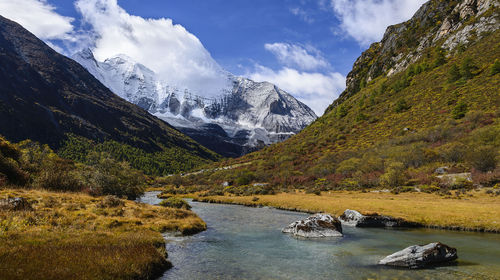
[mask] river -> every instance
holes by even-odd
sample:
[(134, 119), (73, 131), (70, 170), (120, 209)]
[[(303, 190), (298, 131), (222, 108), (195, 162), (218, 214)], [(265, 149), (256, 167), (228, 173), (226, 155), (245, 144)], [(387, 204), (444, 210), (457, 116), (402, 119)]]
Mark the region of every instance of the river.
[[(338, 238), (315, 240), (300, 239), (281, 233), (283, 227), (294, 221), (305, 218), (309, 214), (285, 211), (269, 208), (251, 208), (242, 206), (200, 203), (190, 201), (192, 208), (208, 225), (207, 231), (188, 237), (176, 237), (166, 235), (169, 259), (175, 266), (166, 272), (161, 279), (344, 279), (500, 279), (500, 234), (473, 233), (425, 229), (399, 230), (375, 229), (365, 229), (343, 226), (344, 238)], [(377, 266), (378, 260), (410, 245), (436, 242), (436, 240), (458, 249), (459, 261), (454, 265), (430, 269), (414, 270), (396, 269)], [(162, 200), (156, 198), (157, 192), (149, 192), (141, 200), (142, 202), (155, 204)]]

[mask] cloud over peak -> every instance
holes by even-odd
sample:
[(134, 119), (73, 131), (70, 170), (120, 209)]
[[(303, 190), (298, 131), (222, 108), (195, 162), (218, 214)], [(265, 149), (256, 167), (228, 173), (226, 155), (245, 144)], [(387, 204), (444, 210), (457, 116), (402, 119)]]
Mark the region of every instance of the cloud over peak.
[(315, 72), (313, 73), (301, 71), (287, 67), (281, 69), (276, 71), (261, 65), (256, 65), (253, 73), (246, 75), (253, 80), (261, 82), (266, 81), (277, 85), (284, 90), (292, 94), (299, 100), (306, 104), (313, 109), (318, 116), (321, 116), (328, 105), (332, 103), (345, 88), (345, 77), (339, 73), (331, 72), (326, 74)]
[(90, 26), (95, 38), (93, 50), (98, 60), (103, 60), (121, 54), (125, 54), (156, 72), (163, 80), (173, 86), (188, 88), (194, 93), (209, 96), (219, 95), (222, 89), (227, 86), (227, 79), (225, 79), (225, 73), (204, 47), (197, 37), (186, 30), (183, 26), (173, 23), (171, 19), (164, 18), (156, 19), (148, 19), (137, 16), (131, 15), (119, 6), (116, 0), (78, 0), (75, 5), (83, 18), (84, 22)]

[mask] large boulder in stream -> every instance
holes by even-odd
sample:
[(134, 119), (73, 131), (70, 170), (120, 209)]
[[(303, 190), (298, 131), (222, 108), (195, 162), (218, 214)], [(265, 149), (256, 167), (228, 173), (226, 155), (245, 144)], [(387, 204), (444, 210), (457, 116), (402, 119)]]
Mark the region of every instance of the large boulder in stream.
[(339, 218), (342, 223), (348, 226), (363, 227), (421, 227), (422, 225), (414, 222), (410, 222), (400, 218), (396, 218), (389, 216), (381, 215), (374, 213), (375, 214), (364, 215), (355, 210), (351, 210), (347, 209)]
[(327, 214), (316, 214), (311, 216), (304, 220), (297, 221), (284, 228), (282, 231), (284, 233), (289, 233), (299, 237), (310, 238), (337, 237), (343, 236), (342, 231), (342, 227), (341, 223), (338, 219)]
[(422, 246), (414, 245), (390, 255), (379, 261), (379, 265), (383, 265), (408, 268), (420, 268), (431, 267), (452, 262), (458, 258), (457, 250), (444, 244), (437, 242)]

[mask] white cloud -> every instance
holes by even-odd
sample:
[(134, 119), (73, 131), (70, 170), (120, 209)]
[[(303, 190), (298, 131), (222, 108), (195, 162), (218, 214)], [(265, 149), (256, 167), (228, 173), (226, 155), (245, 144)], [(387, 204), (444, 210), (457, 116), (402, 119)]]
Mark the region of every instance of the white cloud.
[(292, 67), (296, 67), (302, 70), (313, 70), (321, 68), (325, 68), (329, 66), (329, 64), (322, 56), (320, 52), (311, 46), (306, 46), (307, 50), (301, 46), (292, 44), (284, 43), (274, 43), (272, 44), (265, 44), (265, 49), (273, 53), (278, 59), (282, 63), (287, 66)]
[(284, 90), (288, 92), (314, 110), (318, 116), (321, 116), (326, 108), (334, 101), (345, 88), (345, 77), (339, 73), (332, 72), (327, 74), (302, 72), (292, 68), (285, 67), (278, 71), (275, 71), (269, 68), (260, 65), (256, 65), (254, 72), (246, 75), (250, 78), (256, 81), (265, 81), (273, 83)]
[(158, 19), (147, 19), (129, 14), (119, 6), (116, 0), (77, 0), (76, 5), (77, 9), (82, 15), (84, 21), (89, 24), (95, 35), (95, 45), (93, 49), (97, 59), (102, 60), (121, 54), (125, 54), (159, 74), (162, 79), (171, 85), (183, 88), (189, 88), (192, 92), (206, 96), (219, 95), (221, 89), (226, 86), (227, 80), (223, 71), (204, 47), (197, 37), (190, 33), (181, 25), (173, 24), (172, 20), (164, 18)]
[(385, 31), (388, 26), (402, 22), (411, 18), (414, 14), (427, 0), (331, 0), (331, 5), (335, 14), (341, 21), (341, 26), (342, 30), (352, 37), (362, 45), (365, 46), (377, 41), (381, 40)]
[(0, 15), (1, 15), (20, 24), (38, 37), (44, 40), (60, 39), (67, 40), (71, 40), (73, 28), (72, 21), (75, 19), (63, 16), (55, 12), (55, 7), (51, 5), (45, 0), (0, 0)]
[(307, 23), (311, 24), (314, 23), (314, 18), (310, 15), (304, 10), (303, 9), (298, 7), (293, 7), (295, 8), (290, 8), (289, 10), (293, 15), (297, 16), (302, 20)]

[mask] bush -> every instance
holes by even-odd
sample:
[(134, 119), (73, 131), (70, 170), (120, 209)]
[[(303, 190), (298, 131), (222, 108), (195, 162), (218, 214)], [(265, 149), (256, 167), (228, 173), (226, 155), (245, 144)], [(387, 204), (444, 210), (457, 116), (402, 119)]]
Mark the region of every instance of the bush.
[(461, 143), (453, 142), (454, 143), (449, 143), (444, 145), (439, 148), (439, 153), (442, 159), (446, 162), (451, 162), (456, 163), (461, 162), (464, 160), (467, 150), (467, 146)]
[(468, 106), (465, 102), (461, 101), (453, 108), (452, 113), (452, 115), (454, 119), (459, 119), (464, 118), (468, 110)]
[(402, 185), (406, 181), (405, 168), (404, 164), (400, 162), (392, 162), (387, 168), (385, 173), (380, 177), (381, 184), (387, 187), (397, 187)]
[(496, 59), (494, 63), (491, 65), (490, 70), (490, 75), (492, 75), (492, 76), (497, 74), (500, 73), (500, 60)]
[(498, 149), (497, 147), (489, 145), (483, 145), (473, 149), (468, 156), (468, 161), (471, 166), (476, 169), (480, 171), (485, 172), (491, 171), (495, 169), (497, 165)]
[(467, 80), (471, 79), (474, 76), (472, 72), (475, 68), (475, 67), (471, 58), (469, 56), (462, 61), (460, 72), (463, 79)]
[(433, 66), (436, 67), (440, 66), (446, 63), (446, 51), (442, 48), (438, 47), (434, 49), (434, 57)]
[(135, 199), (144, 193), (144, 183), (145, 179), (143, 173), (131, 168), (127, 162), (118, 162), (104, 155), (103, 155), (101, 159), (97, 159), (93, 166), (87, 170), (87, 179), (90, 186), (90, 193), (96, 195), (109, 195), (124, 196), (130, 199)]
[(4, 182), (3, 184), (8, 183), (24, 186), (28, 181), (29, 176), (20, 167), (18, 162), (11, 158), (6, 157), (0, 154), (0, 176)]
[(45, 159), (43, 162), (38, 173), (37, 173), (33, 183), (34, 187), (48, 190), (78, 192), (76, 191), (81, 191), (84, 187), (78, 172), (73, 162), (71, 161), (56, 157)]
[(451, 83), (458, 81), (460, 78), (461, 80), (461, 75), (459, 67), (455, 64), (453, 64), (450, 69), (448, 73), (448, 81)]
[(236, 179), (236, 184), (240, 186), (247, 185), (251, 183), (256, 178), (254, 172), (246, 170), (245, 171), (241, 171)]
[(1, 181), (5, 181), (3, 184), (8, 183), (19, 185), (25, 185), (28, 181), (29, 175), (24, 171), (22, 169), (20, 165), (21, 156), (22, 154), (20, 150), (16, 145), (12, 144), (4, 139), (5, 138), (0, 137), (0, 175)]
[(394, 110), (396, 111), (394, 112), (400, 113), (407, 110), (411, 108), (412, 107), (408, 105), (405, 99), (399, 99), (398, 102), (397, 102)]
[(182, 209), (189, 210), (191, 209), (191, 206), (184, 200), (180, 198), (176, 197), (171, 197), (164, 200), (158, 205), (165, 207)]
[(355, 157), (351, 157), (353, 158), (350, 158), (341, 162), (336, 170), (337, 173), (344, 174), (349, 174), (354, 172), (358, 170), (361, 163), (361, 159)]

